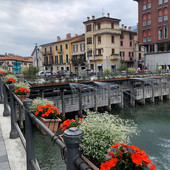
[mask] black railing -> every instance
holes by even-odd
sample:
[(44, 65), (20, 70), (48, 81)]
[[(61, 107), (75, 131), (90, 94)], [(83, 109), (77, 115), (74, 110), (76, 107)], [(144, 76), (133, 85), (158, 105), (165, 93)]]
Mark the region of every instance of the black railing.
[[(81, 153), (79, 149), (80, 138), (81, 138), (83, 134), (81, 130), (77, 128), (71, 128), (64, 131), (64, 136), (63, 134), (64, 142), (43, 124), (34, 114), (29, 111), (29, 107), (32, 103), (32, 99), (28, 99), (26, 100), (22, 103), (19, 98), (18, 98), (14, 92), (14, 85), (9, 85), (9, 86), (3, 82), (2, 76), (0, 73), (0, 99), (3, 104), (4, 102), (4, 109), (3, 116), (11, 116), (11, 125), (10, 138), (13, 139), (20, 137), (20, 139), (26, 152), (27, 170), (40, 170), (40, 168), (37, 161), (35, 156), (34, 137), (33, 127), (36, 125), (41, 129), (46, 132), (49, 137), (50, 137), (52, 142), (57, 145), (61, 149), (64, 156), (64, 160), (66, 158), (67, 170), (92, 170), (92, 169), (81, 157)], [(17, 111), (19, 111), (20, 118), (24, 116), (25, 116), (25, 138), (17, 122)], [(20, 109), (17, 108), (19, 107)]]

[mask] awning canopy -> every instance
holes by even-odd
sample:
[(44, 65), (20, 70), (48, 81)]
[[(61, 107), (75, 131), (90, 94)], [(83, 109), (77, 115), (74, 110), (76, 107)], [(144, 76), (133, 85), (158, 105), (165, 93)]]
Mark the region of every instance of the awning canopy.
[(82, 55), (86, 53), (84, 52), (78, 52), (80, 53), (75, 53), (71, 54), (71, 56), (80, 55)]

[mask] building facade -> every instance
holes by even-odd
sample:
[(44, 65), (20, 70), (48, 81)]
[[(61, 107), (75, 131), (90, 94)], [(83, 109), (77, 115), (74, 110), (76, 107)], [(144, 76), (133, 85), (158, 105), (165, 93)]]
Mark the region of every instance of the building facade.
[(61, 39), (58, 35), (57, 40), (58, 41), (50, 43), (41, 45), (42, 49), (43, 60), (44, 70), (49, 70), (54, 73), (56, 73), (60, 70), (64, 70), (73, 71), (70, 69), (74, 67), (71, 67), (72, 62), (71, 64), (72, 45), (72, 41), (77, 39), (81, 37), (83, 35), (77, 35), (73, 37), (72, 38), (70, 33), (66, 35), (66, 39), (61, 40)]
[[(9, 54), (11, 55), (7, 54), (9, 55), (3, 55), (1, 56), (0, 54), (0, 64), (4, 70), (5, 69), (7, 71), (9, 71), (13, 73), (20, 73), (23, 68), (29, 67), (33, 65), (33, 61), (32, 57), (25, 57)], [(4, 66), (6, 67), (3, 67)]]
[(170, 0), (134, 0), (138, 2), (138, 21), (139, 39), (139, 43), (140, 45), (144, 45), (145, 49), (145, 63), (152, 72), (156, 71), (158, 65), (162, 65), (165, 69), (166, 65), (170, 65), (170, 21), (169, 14)]
[(119, 28), (119, 25), (120, 19), (110, 18), (110, 14), (108, 12), (107, 17), (103, 17), (95, 19), (93, 15), (91, 20), (90, 17), (87, 17), (87, 21), (83, 22), (85, 26), (85, 39), (86, 55), (86, 59), (88, 62), (89, 67), (95, 72), (99, 72), (105, 70), (103, 69), (109, 68), (113, 71), (115, 71), (118, 66), (120, 62), (119, 57), (119, 52), (120, 36), (121, 32)]

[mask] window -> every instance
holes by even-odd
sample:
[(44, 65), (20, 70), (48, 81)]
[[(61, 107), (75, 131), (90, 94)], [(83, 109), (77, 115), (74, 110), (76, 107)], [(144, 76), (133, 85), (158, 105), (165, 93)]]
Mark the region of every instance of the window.
[(66, 63), (69, 63), (68, 54), (66, 54)]
[(151, 25), (151, 20), (148, 20), (147, 23), (149, 25)]
[(131, 32), (129, 35), (129, 39), (132, 40), (133, 38), (133, 34)]
[(162, 29), (159, 29), (158, 32), (158, 40), (162, 40)]
[(139, 51), (141, 51), (141, 46), (137, 47), (139, 48)]
[(62, 52), (62, 45), (60, 45), (60, 52)]
[(167, 21), (168, 19), (168, 15), (164, 15), (164, 21)]
[(120, 45), (123, 46), (123, 41), (120, 41)]
[(151, 3), (148, 3), (148, 9), (151, 8)]
[(146, 21), (143, 21), (143, 26), (146, 26)]
[(85, 44), (83, 43), (84, 44), (80, 44), (80, 49), (81, 51), (85, 51)]
[(101, 55), (101, 49), (98, 49), (98, 55)]
[(146, 4), (143, 5), (143, 10), (147, 9), (146, 8)]
[(98, 44), (101, 44), (101, 36), (98, 36)]
[(88, 57), (92, 56), (92, 50), (88, 50), (90, 51), (87, 51), (87, 55)]
[(112, 55), (116, 54), (115, 53), (115, 49), (112, 49)]
[(164, 3), (167, 3), (168, 1), (169, 0), (164, 0)]
[(87, 38), (87, 44), (92, 44), (92, 37), (88, 37), (90, 38)]
[(98, 23), (98, 30), (101, 29), (101, 25), (102, 24)]
[(164, 21), (167, 21), (168, 19), (168, 8), (164, 8)]
[(60, 55), (60, 64), (63, 64), (63, 55)]
[(148, 36), (148, 41), (151, 41), (151, 30), (148, 30), (147, 34)]
[(123, 39), (124, 39), (124, 35), (121, 31), (120, 38)]
[(111, 36), (111, 42), (114, 43), (114, 36)]
[(58, 50), (58, 46), (56, 46), (56, 52)]
[(148, 36), (148, 41), (151, 41), (151, 36)]
[(86, 25), (86, 32), (92, 31), (91, 30), (91, 23), (90, 25)]
[(45, 56), (47, 53), (47, 49), (45, 47)]
[(114, 23), (111, 23), (111, 28), (114, 29)]
[(143, 42), (146, 42), (146, 37), (143, 37)]
[(52, 53), (52, 47), (50, 47), (50, 53)]
[(120, 56), (122, 61), (123, 59), (124, 55), (125, 57), (125, 52), (124, 51), (120, 51)]
[(132, 61), (133, 56), (133, 52), (129, 52), (130, 61), (131, 59)]
[(168, 37), (168, 26), (164, 26), (164, 39), (167, 39)]
[(141, 58), (141, 53), (139, 53), (139, 61)]
[(130, 41), (129, 45), (132, 46), (132, 42)]
[(65, 49), (68, 49), (68, 44), (65, 44)]
[(162, 16), (161, 16), (159, 17), (158, 18), (158, 22), (162, 22)]
[(78, 45), (73, 45), (73, 52), (77, 52), (78, 50)]
[(58, 64), (58, 56), (59, 55), (55, 56), (55, 64)]
[(161, 5), (162, 4), (162, 0), (158, 0), (158, 4)]

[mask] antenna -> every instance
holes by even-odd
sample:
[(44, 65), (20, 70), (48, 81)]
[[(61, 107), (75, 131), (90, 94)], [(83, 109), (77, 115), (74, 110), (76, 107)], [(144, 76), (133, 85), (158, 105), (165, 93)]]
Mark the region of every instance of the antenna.
[(102, 8), (102, 17), (104, 17), (104, 8)]

